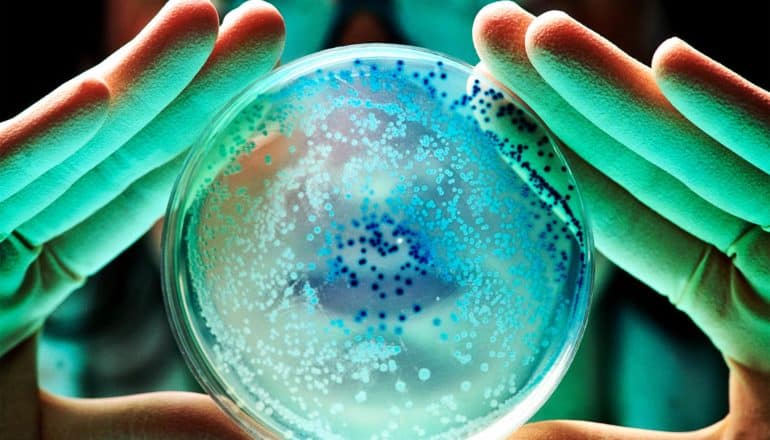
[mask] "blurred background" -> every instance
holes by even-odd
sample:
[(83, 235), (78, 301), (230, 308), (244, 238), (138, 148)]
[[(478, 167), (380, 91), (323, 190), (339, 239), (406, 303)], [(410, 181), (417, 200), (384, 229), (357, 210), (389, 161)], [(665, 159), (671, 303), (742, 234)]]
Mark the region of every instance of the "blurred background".
[[(654, 429), (687, 430), (703, 427), (723, 417), (727, 409), (727, 370), (719, 353), (685, 315), (681, 314), (664, 298), (605, 261), (600, 266), (590, 324), (577, 357), (563, 383), (535, 419), (576, 418)], [(41, 384), (46, 390), (69, 396), (100, 397), (160, 390), (200, 390), (187, 369), (170, 332), (163, 303), (158, 262), (160, 225), (75, 292), (47, 322), (41, 340), (39, 358)], [(14, 2), (0, 29), (4, 60), (0, 100), (0, 120), (10, 118), (66, 80), (93, 65), (133, 37), (164, 3), (158, 0), (109, 0), (72, 2)], [(561, 9), (602, 34), (642, 62), (648, 63), (657, 44), (668, 37), (676, 35), (764, 88), (770, 87), (770, 1), (734, 0), (720, 7), (708, 7), (698, 1), (616, 0), (524, 0), (519, 3), (535, 15), (550, 9)], [(287, 43), (282, 63), (323, 48), (358, 42), (381, 41), (411, 44), (443, 52), (473, 64), (477, 61), (470, 35), (474, 15), (488, 0), (385, 0), (375, 1), (275, 0), (287, 23)], [(222, 15), (242, 1), (215, 1)]]

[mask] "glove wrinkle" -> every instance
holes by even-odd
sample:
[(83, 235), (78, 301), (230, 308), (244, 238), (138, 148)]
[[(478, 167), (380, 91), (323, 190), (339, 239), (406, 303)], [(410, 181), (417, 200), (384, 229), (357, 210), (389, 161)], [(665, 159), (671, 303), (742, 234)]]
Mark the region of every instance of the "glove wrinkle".
[(758, 225), (752, 224), (748, 224), (741, 233), (737, 235), (731, 243), (726, 249), (726, 254), (730, 259), (734, 259), (741, 242), (748, 237), (754, 238), (754, 234), (756, 231), (761, 229)]
[(5, 242), (0, 243), (0, 357), (19, 343), (31, 335), (41, 326), (43, 322), (66, 297), (70, 292), (84, 283), (85, 278), (66, 267), (48, 246), (33, 246), (21, 234), (13, 232)]
[(684, 299), (690, 296), (700, 288), (700, 284), (710, 263), (712, 254), (716, 251), (715, 247), (711, 245), (704, 245), (702, 254), (690, 275), (684, 283), (679, 293), (672, 292), (668, 297), (671, 303), (677, 308), (682, 309), (682, 304)]
[(770, 234), (765, 233), (765, 229), (757, 225), (753, 225), (745, 230), (741, 235), (737, 237), (727, 250), (726, 254), (745, 277), (748, 284), (758, 292), (763, 297), (770, 300)]
[(723, 337), (725, 342), (717, 346), (722, 348), (722, 352), (730, 358), (763, 372), (770, 372), (770, 362), (764, 354), (766, 349), (770, 346), (770, 301), (766, 295), (761, 295), (759, 290), (750, 285), (735, 266), (731, 266), (730, 279), (730, 303), (735, 309), (723, 327)]
[(764, 348), (770, 346), (770, 301), (748, 282), (743, 274), (726, 255), (720, 253), (711, 245), (705, 249), (701, 259), (679, 295), (669, 297), (673, 304), (692, 318), (696, 325), (703, 329), (717, 348), (728, 357), (758, 370), (770, 372), (770, 361), (763, 358)]

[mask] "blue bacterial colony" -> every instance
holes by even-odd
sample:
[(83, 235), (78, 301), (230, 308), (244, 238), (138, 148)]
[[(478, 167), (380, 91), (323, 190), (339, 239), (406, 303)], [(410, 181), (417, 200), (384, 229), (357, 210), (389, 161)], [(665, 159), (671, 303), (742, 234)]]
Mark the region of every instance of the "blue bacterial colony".
[(204, 367), (203, 382), (224, 396), (219, 400), (252, 432), (292, 438), (354, 439), (451, 438), (507, 433), (529, 418), (554, 388), (571, 359), (585, 321), (590, 285), (590, 249), (573, 177), (541, 127), (504, 92), (463, 65), (428, 52), (392, 46), (371, 46), (326, 52), (286, 67), (254, 86), (232, 105), (196, 152), (180, 183), (186, 189), (181, 239), (186, 316)]

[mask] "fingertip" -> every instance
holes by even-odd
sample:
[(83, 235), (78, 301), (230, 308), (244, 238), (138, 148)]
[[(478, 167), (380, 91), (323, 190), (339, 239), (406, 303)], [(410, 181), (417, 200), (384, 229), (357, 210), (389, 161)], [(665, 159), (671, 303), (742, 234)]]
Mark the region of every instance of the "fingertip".
[(11, 119), (1, 123), (0, 128), (0, 154), (7, 153), (9, 147), (41, 134), (65, 126), (71, 130), (79, 130), (93, 133), (104, 122), (109, 109), (111, 94), (108, 85), (101, 79), (90, 76), (81, 76), (68, 81)]
[(647, 66), (640, 63), (602, 36), (563, 12), (559, 11), (551, 11), (538, 16), (528, 28), (525, 39), (526, 52), (530, 61), (543, 78), (563, 94), (561, 87), (580, 88), (575, 93), (582, 94), (590, 84), (598, 80), (614, 88), (608, 90), (622, 90), (645, 94), (648, 98), (658, 100), (659, 93)]
[(586, 34), (587, 29), (564, 12), (555, 10), (549, 11), (535, 18), (528, 28), (525, 37), (525, 45), (528, 55), (532, 56), (536, 56), (545, 52), (550, 53), (556, 53), (572, 47), (572, 43), (578, 38)]
[(54, 113), (58, 113), (60, 118), (69, 118), (70, 130), (81, 130), (95, 132), (103, 125), (107, 118), (111, 102), (111, 92), (107, 83), (101, 79), (89, 75), (81, 79), (77, 78), (73, 80), (75, 84), (69, 96), (64, 96), (61, 105), (54, 107)]
[(486, 5), (479, 11), (473, 23), (473, 41), (477, 50), (489, 48), (505, 50), (511, 45), (520, 41), (534, 17), (515, 3), (508, 1), (501, 1)]
[(217, 11), (213, 4), (206, 0), (173, 0), (168, 2), (132, 40), (92, 69), (93, 73), (105, 79), (110, 86), (114, 100), (119, 101), (124, 92), (137, 84), (152, 78), (154, 74), (162, 74), (162, 78), (168, 83), (163, 86), (170, 95), (183, 83), (182, 79), (194, 75), (209, 55), (215, 43), (219, 29), (219, 20)]
[(81, 147), (102, 128), (109, 114), (111, 101), (111, 92), (106, 83), (100, 79), (84, 74), (65, 83), (11, 119), (0, 123), (0, 180), (3, 184), (0, 190), (0, 200), (4, 200), (20, 190)]
[(683, 71), (686, 66), (690, 65), (698, 60), (693, 56), (697, 53), (690, 45), (677, 37), (671, 37), (659, 45), (653, 55), (651, 63), (652, 70), (656, 78), (662, 79)]
[(163, 20), (170, 20), (178, 23), (189, 29), (198, 29), (216, 33), (219, 26), (219, 17), (216, 8), (210, 0), (171, 0), (165, 4), (158, 16)]
[(656, 82), (668, 96), (679, 88), (690, 93), (698, 90), (712, 97), (719, 96), (718, 100), (731, 103), (750, 110), (753, 115), (761, 114), (768, 115), (770, 106), (770, 93), (762, 89), (696, 49), (677, 37), (672, 37), (663, 42), (654, 53), (652, 60), (652, 71)]
[(234, 63), (241, 66), (249, 75), (262, 74), (274, 66), (279, 59), (284, 47), (285, 37), (285, 24), (282, 16), (274, 6), (261, 0), (251, 0), (231, 11), (225, 16), (221, 30), (212, 54), (207, 63), (205, 69), (210, 70), (217, 64), (228, 63)]
[(473, 39), (476, 50), (480, 58), (487, 63), (500, 74), (507, 76), (502, 72), (508, 72), (515, 76), (509, 69), (517, 70), (518, 66), (530, 66), (524, 46), (524, 36), (534, 17), (515, 3), (508, 1), (500, 1), (486, 6), (480, 10), (474, 22), (473, 31)]
[(246, 38), (258, 41), (268, 41), (273, 44), (276, 42), (283, 42), (285, 35), (285, 23), (283, 18), (279, 11), (271, 4), (261, 0), (252, 0), (246, 2), (226, 15), (223, 21), (223, 32), (227, 32), (231, 37), (242, 40)]
[(103, 110), (104, 114), (109, 106), (111, 95), (110, 89), (106, 82), (99, 78), (89, 76), (82, 79), (76, 86), (73, 95), (78, 100), (81, 107), (94, 109), (96, 111)]
[(577, 73), (582, 81), (584, 75), (580, 74), (584, 67), (593, 64), (592, 60), (603, 58), (593, 41), (592, 36), (588, 35), (590, 31), (562, 11), (549, 11), (536, 17), (527, 29), (524, 39), (524, 49), (528, 60), (542, 77), (553, 87), (557, 87), (560, 82), (566, 77), (571, 78)]
[(172, 0), (167, 2), (154, 18), (142, 30), (134, 40), (149, 48), (153, 46), (167, 44), (169, 39), (196, 42), (201, 39), (201, 43), (208, 40), (212, 45), (219, 30), (219, 17), (215, 6), (209, 0)]
[(766, 173), (770, 173), (770, 163), (767, 152), (770, 139), (770, 93), (714, 60), (678, 38), (670, 38), (662, 43), (655, 52), (652, 59), (652, 73), (656, 84), (668, 101), (686, 118), (717, 141)]

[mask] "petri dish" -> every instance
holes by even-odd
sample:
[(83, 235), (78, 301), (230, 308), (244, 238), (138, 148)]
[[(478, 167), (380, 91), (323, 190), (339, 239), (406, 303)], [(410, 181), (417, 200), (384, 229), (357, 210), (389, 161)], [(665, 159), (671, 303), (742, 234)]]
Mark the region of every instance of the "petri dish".
[(163, 274), (166, 303), (174, 333), (194, 375), (221, 407), (255, 438), (502, 438), (526, 421), (549, 397), (571, 362), (586, 323), (593, 272), (591, 239), (577, 186), (567, 164), (541, 124), (502, 88), (461, 62), (424, 49), (390, 44), (363, 44), (328, 50), (291, 62), (251, 85), (221, 111), (191, 150), (169, 201), (164, 234)]

